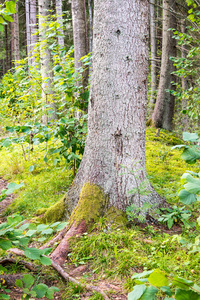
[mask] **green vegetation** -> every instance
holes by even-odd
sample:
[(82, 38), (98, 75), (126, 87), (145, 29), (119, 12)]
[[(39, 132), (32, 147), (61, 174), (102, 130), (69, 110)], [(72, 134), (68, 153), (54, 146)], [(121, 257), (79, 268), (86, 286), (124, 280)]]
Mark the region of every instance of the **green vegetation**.
[[(133, 273), (142, 271), (159, 269), (162, 274), (169, 274), (170, 278), (179, 277), (196, 285), (200, 285), (199, 256), (199, 226), (195, 219), (199, 216), (200, 209), (198, 202), (183, 206), (179, 201), (178, 192), (186, 182), (180, 181), (183, 174), (187, 171), (199, 172), (199, 162), (189, 165), (181, 159), (182, 149), (170, 149), (176, 144), (183, 144), (185, 143), (170, 133), (161, 130), (159, 138), (154, 129), (148, 127), (147, 132), (146, 153), (148, 174), (151, 182), (158, 192), (164, 195), (173, 208), (167, 208), (160, 212), (160, 219), (167, 212), (166, 226), (153, 224), (150, 220), (143, 228), (132, 222), (126, 227), (126, 219), (110, 209), (106, 216), (96, 218), (90, 233), (84, 235), (78, 239), (72, 239), (71, 244), (72, 251), (68, 256), (68, 263), (66, 267), (70, 270), (79, 266), (86, 266), (85, 270), (81, 277), (81, 282), (96, 284), (100, 282), (107, 282), (114, 285), (120, 284), (124, 292), (131, 292), (136, 279), (132, 277)], [(48, 237), (45, 232), (51, 235), (55, 231), (52, 223), (61, 218), (62, 213), (60, 204), (63, 200), (62, 194), (66, 192), (73, 178), (73, 173), (71, 169), (63, 168), (66, 164), (64, 157), (58, 166), (54, 166), (51, 159), (45, 163), (44, 158), (42, 144), (37, 146), (34, 151), (37, 155), (31, 154), (28, 161), (24, 160), (20, 145), (13, 147), (12, 145), (8, 148), (3, 147), (0, 152), (1, 165), (0, 172), (7, 180), (17, 183), (24, 182), (24, 187), (15, 191), (17, 198), (6, 210), (6, 214), (19, 212), (35, 222), (47, 222), (46, 225), (25, 224), (22, 231), (27, 231), (25, 235), (37, 243), (43, 243)], [(63, 299), (80, 299), (85, 292), (82, 288), (70, 283), (66, 287), (61, 281), (58, 285), (63, 294)], [(103, 299), (101, 294), (95, 293), (88, 299), (93, 300)], [(158, 289), (156, 299), (162, 299), (161, 287), (155, 287)], [(102, 194), (94, 185), (92, 193)], [(34, 164), (38, 166), (30, 172), (30, 166)], [(176, 290), (176, 286), (170, 289), (172, 293)], [(121, 292), (113, 289), (113, 294)], [(2, 258), (5, 254), (5, 249), (1, 254)], [(175, 231), (172, 225), (176, 224)], [(38, 258), (40, 254), (34, 253)], [(58, 213), (54, 211), (58, 207)], [(31, 230), (30, 235), (27, 230)], [(43, 217), (39, 218), (40, 213)], [(151, 286), (147, 284), (147, 288)]]

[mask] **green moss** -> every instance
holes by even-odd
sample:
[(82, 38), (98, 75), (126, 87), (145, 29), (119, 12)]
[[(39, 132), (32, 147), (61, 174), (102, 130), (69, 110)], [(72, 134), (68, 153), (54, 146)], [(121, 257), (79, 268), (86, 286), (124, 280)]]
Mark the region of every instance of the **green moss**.
[(44, 217), (39, 221), (44, 222), (51, 223), (62, 220), (64, 216), (64, 208), (65, 210), (64, 198), (62, 198), (62, 199), (52, 206), (46, 210)]
[(122, 228), (122, 227), (124, 228), (128, 221), (127, 220), (126, 214), (120, 210), (114, 207), (110, 207), (112, 208), (109, 208), (105, 215), (106, 221), (110, 226), (110, 227), (114, 229), (119, 227)]
[(88, 225), (92, 222), (96, 222), (101, 215), (102, 215), (106, 205), (106, 197), (102, 189), (98, 186), (94, 184), (86, 183), (85, 183), (82, 188), (79, 201), (77, 205), (73, 211), (71, 216), (70, 219), (70, 224), (72, 224), (75, 220), (76, 224), (80, 224), (81, 220), (85, 220), (86, 224)]
[(47, 210), (47, 208), (40, 208), (42, 209), (38, 209), (36, 212), (37, 217), (38, 216), (44, 214)]
[(183, 141), (177, 137), (174, 133), (166, 131), (167, 130), (161, 129), (160, 130), (159, 135), (156, 135), (157, 129), (155, 128), (147, 128), (146, 133), (146, 141), (157, 141), (163, 144), (170, 145), (174, 145), (183, 144)]

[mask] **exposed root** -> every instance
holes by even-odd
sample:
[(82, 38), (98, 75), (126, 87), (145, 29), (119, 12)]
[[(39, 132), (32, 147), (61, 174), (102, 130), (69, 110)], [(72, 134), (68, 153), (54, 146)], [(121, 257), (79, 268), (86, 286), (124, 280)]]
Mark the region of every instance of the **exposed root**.
[(1, 260), (0, 259), (0, 264), (3, 265), (11, 264), (11, 263), (24, 266), (25, 267), (31, 271), (36, 271), (36, 266), (31, 263), (21, 260), (19, 261), (14, 260), (16, 259), (10, 258), (6, 258)]
[(82, 287), (82, 288), (86, 288), (86, 289), (91, 291), (95, 291), (99, 293), (103, 296), (105, 300), (109, 300), (109, 298), (101, 289), (96, 286), (88, 285), (89, 284), (83, 285), (85, 284), (80, 284), (77, 280), (72, 277), (67, 273), (64, 270), (61, 266), (54, 261), (52, 259), (52, 265), (55, 270), (57, 270), (57, 271), (64, 279), (73, 283)]
[(0, 284), (5, 285), (5, 286), (10, 287), (15, 286), (15, 284), (16, 280), (20, 279), (24, 276), (22, 274), (18, 274), (12, 275), (14, 274), (10, 274), (8, 275), (0, 275)]
[(40, 249), (44, 249), (49, 247), (53, 247), (56, 242), (58, 242), (64, 238), (65, 234), (68, 229), (66, 226), (61, 232), (60, 232), (52, 239), (39, 248)]
[[(99, 287), (86, 284), (87, 285), (82, 284), (78, 281), (72, 277), (67, 273), (64, 270), (59, 264), (52, 259), (52, 266), (64, 279), (77, 285), (81, 286), (81, 287), (91, 291), (95, 291), (99, 293), (103, 296), (105, 300), (110, 300), (109, 298)], [(24, 256), (24, 251), (16, 248), (11, 248), (9, 251), (16, 254), (16, 255), (23, 256)]]
[(54, 251), (51, 256), (51, 257), (54, 261), (60, 265), (61, 265), (65, 262), (67, 255), (69, 252), (69, 240), (70, 238), (75, 236), (79, 236), (85, 232), (86, 232), (86, 223), (83, 219), (79, 225), (78, 225), (74, 222), (70, 228), (67, 232), (62, 240), (58, 246)]

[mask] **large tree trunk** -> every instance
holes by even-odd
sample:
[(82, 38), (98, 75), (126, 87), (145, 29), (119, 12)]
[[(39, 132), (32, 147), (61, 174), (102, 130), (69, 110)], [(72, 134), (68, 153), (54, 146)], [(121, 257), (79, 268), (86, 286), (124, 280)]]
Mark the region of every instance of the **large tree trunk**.
[(157, 84), (156, 71), (156, 50), (157, 52), (156, 45), (156, 34), (155, 15), (155, 0), (151, 0), (150, 5), (150, 37), (151, 55), (151, 96), (150, 101), (151, 109), (152, 109), (156, 99), (155, 93), (156, 93)]
[(57, 118), (56, 111), (56, 105), (54, 102), (54, 94), (52, 89), (53, 77), (52, 67), (51, 56), (51, 51), (48, 46), (46, 34), (47, 26), (45, 22), (47, 18), (50, 14), (51, 4), (51, 0), (40, 0), (38, 1), (39, 11), (39, 24), (40, 46), (40, 58), (41, 66), (42, 88), (42, 96), (44, 103), (51, 106), (53, 113), (50, 115), (47, 114), (43, 116), (43, 122), (46, 123), (50, 120), (52, 119), (56, 119)]
[[(85, 0), (72, 0), (71, 5), (72, 13), (73, 29), (74, 51), (75, 65), (75, 69), (76, 73), (82, 66), (82, 62), (80, 60), (82, 57), (88, 54), (87, 30), (86, 13)], [(83, 86), (83, 90), (87, 87), (88, 83), (88, 69), (87, 69), (83, 72), (82, 77), (82, 82), (76, 84)]]
[(163, 0), (163, 32), (162, 53), (161, 68), (157, 99), (156, 100), (154, 111), (152, 115), (152, 122), (155, 127), (162, 128), (169, 130), (172, 130), (172, 124), (174, 113), (174, 96), (165, 90), (173, 90), (174, 86), (170, 83), (175, 80), (175, 76), (171, 74), (175, 69), (173, 62), (169, 59), (176, 56), (176, 40), (172, 38), (172, 31), (169, 31), (169, 28), (176, 28), (176, 20), (174, 15), (171, 10), (175, 11), (176, 4), (174, 0)]
[[(148, 0), (120, 0), (116, 1), (104, 0), (95, 0), (94, 13), (93, 69), (89, 104), (88, 133), (83, 158), (75, 179), (66, 196), (66, 213), (72, 213), (69, 221), (71, 234), (79, 234), (85, 230), (90, 222), (95, 220), (110, 207), (124, 211), (132, 202), (141, 207), (145, 201), (154, 205), (161, 204), (161, 199), (151, 186), (147, 178), (145, 160), (145, 132), (148, 64)], [(52, 256), (58, 263), (63, 263), (67, 250), (67, 242), (70, 235), (69, 231)], [(144, 195), (140, 185), (146, 181), (146, 195)], [(131, 194), (127, 193), (132, 190)]]
[(89, 29), (90, 27), (89, 34), (89, 52), (92, 52), (93, 44), (93, 0), (88, 0), (88, 4), (89, 16), (89, 22), (90, 26)]
[(34, 48), (38, 40), (38, 38), (36, 34), (37, 30), (37, 5), (36, 0), (31, 0), (30, 3), (30, 37), (30, 64), (33, 65), (35, 61), (34, 54)]

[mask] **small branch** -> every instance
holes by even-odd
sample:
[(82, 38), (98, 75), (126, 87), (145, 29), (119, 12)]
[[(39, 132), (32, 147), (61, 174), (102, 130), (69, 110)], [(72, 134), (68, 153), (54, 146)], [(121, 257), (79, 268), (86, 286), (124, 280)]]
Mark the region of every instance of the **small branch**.
[(66, 226), (63, 230), (52, 239), (39, 248), (40, 249), (42, 249), (54, 246), (55, 243), (58, 242), (63, 239), (63, 238), (65, 234), (68, 229)]

